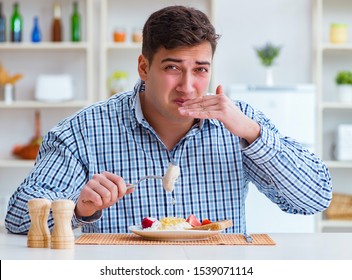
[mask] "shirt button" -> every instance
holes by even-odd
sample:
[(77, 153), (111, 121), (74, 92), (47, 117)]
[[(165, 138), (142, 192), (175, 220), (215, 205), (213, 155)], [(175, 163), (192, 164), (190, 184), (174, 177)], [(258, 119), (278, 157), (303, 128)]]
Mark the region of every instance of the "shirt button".
[(268, 177), (267, 182), (270, 186), (271, 185), (273, 184), (273, 179), (272, 181), (271, 177)]

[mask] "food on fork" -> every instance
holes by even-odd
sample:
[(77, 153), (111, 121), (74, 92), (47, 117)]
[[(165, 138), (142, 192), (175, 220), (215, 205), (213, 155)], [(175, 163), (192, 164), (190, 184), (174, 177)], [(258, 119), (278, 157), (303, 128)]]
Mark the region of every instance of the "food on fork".
[(172, 164), (173, 163), (169, 163), (168, 169), (163, 177), (162, 182), (163, 188), (164, 188), (166, 192), (172, 192), (174, 188), (175, 181), (176, 181), (180, 174), (180, 167)]

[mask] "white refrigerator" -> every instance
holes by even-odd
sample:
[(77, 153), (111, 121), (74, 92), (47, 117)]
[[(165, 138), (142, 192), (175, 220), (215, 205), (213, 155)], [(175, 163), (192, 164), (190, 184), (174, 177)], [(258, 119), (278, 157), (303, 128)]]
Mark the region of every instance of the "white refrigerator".
[[(241, 100), (260, 110), (272, 121), (282, 134), (288, 136), (297, 140), (309, 149), (310, 151), (315, 152), (316, 107), (315, 98), (315, 89), (314, 85), (308, 84), (303, 85), (287, 86), (273, 86), (269, 87), (261, 86), (233, 85), (228, 89), (227, 94), (232, 100)], [(313, 215), (306, 216), (289, 214), (284, 212), (261, 193), (256, 188), (253, 184), (250, 184), (248, 196), (246, 200), (246, 208), (247, 232), (253, 233), (258, 232), (293, 232), (297, 233), (302, 232), (315, 232), (315, 219)]]

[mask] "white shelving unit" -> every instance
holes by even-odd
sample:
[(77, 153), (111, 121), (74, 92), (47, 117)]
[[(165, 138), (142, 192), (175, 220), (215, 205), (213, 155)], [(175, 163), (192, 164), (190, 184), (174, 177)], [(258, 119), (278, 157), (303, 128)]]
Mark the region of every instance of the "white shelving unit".
[[(4, 100), (0, 100), (0, 126), (1, 130), (0, 143), (0, 179), (2, 183), (0, 191), (0, 205), (2, 210), (9, 196), (25, 177), (34, 164), (33, 160), (23, 160), (13, 157), (11, 152), (14, 145), (27, 143), (34, 134), (34, 112), (38, 110), (41, 114), (42, 134), (44, 134), (59, 121), (81, 108), (96, 100), (94, 88), (93, 61), (93, 0), (77, 0), (81, 19), (82, 42), (70, 42), (70, 18), (73, 8), (73, 0), (16, 0), (19, 4), (20, 10), (23, 20), (23, 26), (22, 42), (18, 43), (7, 42), (0, 44), (0, 62), (10, 74), (19, 73), (23, 75), (22, 79), (15, 84), (15, 101), (11, 104), (6, 104)], [(40, 74), (68, 74), (72, 76), (74, 97), (71, 101), (56, 103), (49, 103), (36, 101), (34, 96), (36, 79)], [(63, 42), (51, 43), (51, 25), (53, 17), (53, 4), (58, 2), (62, 6)], [(39, 16), (39, 24), (42, 35), (42, 42), (32, 43), (30, 39), (34, 16)], [(10, 22), (14, 0), (2, 0), (6, 23)], [(7, 25), (7, 41), (10, 37), (8, 24)]]
[[(314, 75), (317, 88), (317, 96), (318, 126), (317, 130), (318, 138), (318, 153), (326, 163), (330, 171), (332, 178), (334, 192), (352, 194), (352, 161), (337, 161), (334, 155), (334, 149), (336, 142), (337, 126), (340, 124), (352, 124), (352, 104), (341, 103), (338, 101), (335, 83), (335, 77), (338, 71), (344, 70), (348, 70), (352, 71), (352, 34), (350, 30), (348, 43), (340, 45), (329, 43), (329, 38), (330, 24), (335, 23), (345, 23), (352, 27), (352, 2), (349, 0), (314, 0), (313, 16), (314, 36), (313, 42), (314, 48)], [(317, 216), (317, 231), (322, 232), (347, 231), (352, 231), (352, 221), (327, 220), (323, 213)]]
[[(116, 71), (125, 71), (128, 75), (127, 89), (132, 89), (138, 78), (137, 65), (137, 61), (141, 51), (141, 43), (132, 43), (132, 29), (137, 29), (141, 31), (145, 22), (151, 13), (163, 7), (177, 4), (195, 7), (203, 11), (212, 19), (213, 0), (181, 0), (177, 1), (167, 0), (163, 0), (149, 1), (147, 6), (145, 0), (116, 1), (111, 0), (101, 0), (101, 6), (100, 53), (100, 99), (107, 99), (110, 95), (107, 83), (108, 78)], [(113, 42), (113, 32), (116, 27), (123, 27), (126, 31), (126, 41), (122, 43), (117, 43)]]
[[(78, 1), (79, 10), (81, 15), (82, 42), (70, 42), (70, 18), (73, 8), (73, 1), (64, 0), (58, 1), (52, 0), (48, 1), (36, 0), (18, 1), (24, 25), (24, 29), (22, 34), (23, 42), (19, 43), (6, 42), (0, 44), (0, 62), (11, 74), (20, 72), (24, 76), (15, 86), (15, 101), (11, 104), (7, 104), (0, 99), (0, 127), (5, 128), (9, 118), (14, 115), (14, 121), (16, 125), (24, 121), (29, 128), (21, 131), (20, 135), (16, 135), (16, 128), (12, 133), (13, 137), (2, 137), (0, 148), (0, 159), (7, 158), (10, 153), (9, 146), (19, 141), (26, 141), (33, 133), (33, 126), (28, 125), (30, 119), (34, 119), (34, 110), (42, 110), (43, 133), (68, 113), (73, 112), (95, 100), (93, 74), (93, 36), (92, 32), (93, 14), (93, 0), (82, 0)], [(36, 79), (41, 74), (68, 74), (72, 76), (73, 82), (74, 96), (73, 100), (59, 103), (48, 103), (36, 101), (34, 97)], [(50, 41), (51, 27), (53, 15), (53, 3), (61, 3), (63, 31), (64, 38), (63, 42), (54, 43)], [(30, 43), (30, 37), (33, 18), (39, 16), (39, 23), (42, 35), (42, 43)], [(5, 0), (3, 3), (4, 13), (9, 21), (12, 13), (13, 1)], [(45, 115), (49, 109), (52, 114), (48, 125)], [(10, 40), (9, 28), (7, 28), (7, 39)]]

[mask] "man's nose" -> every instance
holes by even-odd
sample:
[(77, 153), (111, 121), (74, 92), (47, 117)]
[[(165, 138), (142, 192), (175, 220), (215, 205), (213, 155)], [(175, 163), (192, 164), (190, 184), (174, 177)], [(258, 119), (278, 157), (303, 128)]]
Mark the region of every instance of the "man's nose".
[(179, 80), (178, 90), (186, 94), (192, 94), (194, 91), (194, 87), (195, 77), (191, 74), (193, 73), (185, 72), (184, 72), (181, 77), (180, 82)]

